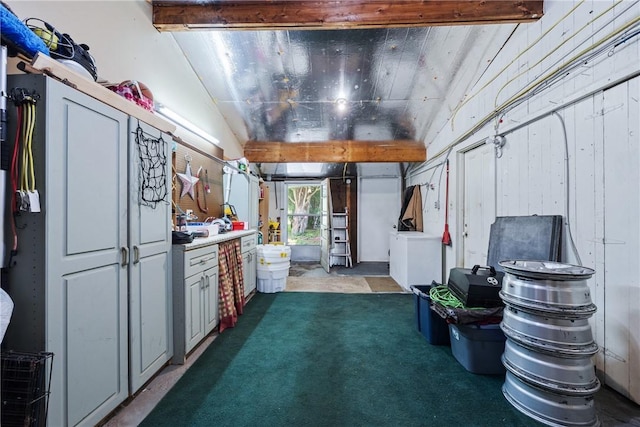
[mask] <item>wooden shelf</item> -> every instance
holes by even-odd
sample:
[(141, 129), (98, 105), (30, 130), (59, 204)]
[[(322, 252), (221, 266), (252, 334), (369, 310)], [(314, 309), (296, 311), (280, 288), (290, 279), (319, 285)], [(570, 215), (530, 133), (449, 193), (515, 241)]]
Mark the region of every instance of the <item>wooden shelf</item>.
[(262, 234), (262, 241), (264, 245), (270, 243), (269, 238), (271, 234), (269, 227), (269, 188), (263, 183), (259, 183), (260, 191), (263, 195), (263, 197), (259, 199), (259, 217), (262, 221), (262, 224), (259, 228), (259, 230)]
[(43, 73), (55, 78), (80, 91), (123, 112), (128, 114), (160, 130), (171, 134), (175, 133), (176, 127), (172, 124), (108, 89), (97, 83), (82, 76), (60, 62), (45, 55), (38, 53), (33, 59), (32, 63), (27, 67), (27, 71)]

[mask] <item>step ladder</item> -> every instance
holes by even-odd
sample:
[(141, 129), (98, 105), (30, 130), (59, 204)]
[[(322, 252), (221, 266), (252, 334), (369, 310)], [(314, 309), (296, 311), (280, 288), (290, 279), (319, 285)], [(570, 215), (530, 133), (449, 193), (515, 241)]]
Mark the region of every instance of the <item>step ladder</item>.
[(349, 219), (348, 210), (346, 207), (344, 213), (332, 213), (331, 230), (330, 266), (339, 265), (345, 266), (349, 268), (353, 267), (351, 252), (349, 233)]

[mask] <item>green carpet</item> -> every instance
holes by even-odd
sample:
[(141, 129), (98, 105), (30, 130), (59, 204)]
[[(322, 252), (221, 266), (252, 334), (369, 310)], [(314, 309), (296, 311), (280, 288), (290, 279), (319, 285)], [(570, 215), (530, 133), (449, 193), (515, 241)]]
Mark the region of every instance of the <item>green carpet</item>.
[(540, 425), (517, 411), (501, 396), (503, 377), (477, 375), (467, 372), (453, 357), (449, 347), (430, 345), (416, 329), (413, 295), (393, 294), (274, 293), (254, 295), (234, 329), (228, 329), (217, 338), (143, 422), (142, 426), (463, 426), (535, 426)]

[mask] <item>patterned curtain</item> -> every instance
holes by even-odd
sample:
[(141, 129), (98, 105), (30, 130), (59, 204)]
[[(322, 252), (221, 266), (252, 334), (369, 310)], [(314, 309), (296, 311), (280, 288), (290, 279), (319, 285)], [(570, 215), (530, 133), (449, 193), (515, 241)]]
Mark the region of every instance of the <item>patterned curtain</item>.
[(243, 263), (240, 243), (240, 239), (235, 239), (231, 241), (225, 242), (219, 244), (219, 308), (220, 318), (219, 333), (228, 327), (234, 327), (238, 319), (238, 315), (242, 315), (245, 302), (244, 294)]

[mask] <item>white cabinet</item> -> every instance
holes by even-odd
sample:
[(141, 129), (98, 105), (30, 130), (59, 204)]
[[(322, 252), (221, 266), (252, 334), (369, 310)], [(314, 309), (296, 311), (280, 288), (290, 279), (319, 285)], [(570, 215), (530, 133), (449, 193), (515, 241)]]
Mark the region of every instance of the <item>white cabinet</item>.
[(257, 241), (257, 234), (241, 237), (241, 249), (243, 260), (243, 269), (244, 291), (245, 298), (248, 297), (251, 292), (256, 289), (257, 279), (257, 251), (256, 247)]
[(214, 244), (190, 250), (187, 245), (173, 245), (173, 290), (174, 352), (173, 363), (182, 364), (185, 360), (186, 355), (198, 345), (216, 326), (219, 320), (218, 299), (218, 245)]
[(390, 276), (401, 286), (408, 291), (411, 285), (425, 284), (429, 284), (434, 280), (439, 283), (441, 276), (441, 238), (427, 235), (421, 232), (400, 232), (394, 231), (390, 233)]
[(248, 221), (248, 228), (258, 230), (259, 214), (259, 182), (257, 177), (246, 173), (241, 172), (239, 173), (225, 173), (223, 177), (224, 190), (228, 189), (228, 203), (234, 206), (239, 221)]
[[(54, 426), (95, 425), (122, 402), (171, 357), (171, 309), (167, 292), (170, 275), (170, 203), (168, 190), (164, 201), (154, 209), (140, 206), (138, 187), (139, 178), (138, 154), (131, 130), (128, 116), (51, 78), (40, 75), (19, 75), (8, 78), (8, 88), (24, 88), (39, 95), (33, 145), (34, 166), (42, 211), (38, 213), (23, 212), (16, 219), (19, 246), (8, 272), (7, 290), (16, 305), (2, 346), (17, 351), (45, 351), (54, 353), (47, 424)], [(9, 109), (10, 135), (15, 135), (17, 117), (14, 109)], [(157, 139), (161, 133), (142, 124), (146, 135)], [(170, 162), (166, 162), (165, 185), (170, 190)], [(164, 154), (169, 155), (167, 143)]]
[[(128, 205), (130, 261), (129, 266), (129, 312), (130, 394), (135, 393), (172, 358), (172, 339), (173, 335), (171, 289), (171, 212), (170, 195), (171, 183), (170, 161), (166, 162), (167, 191), (166, 202), (150, 203), (163, 194), (157, 193), (158, 188), (144, 188), (142, 183), (150, 180), (142, 178), (150, 166), (148, 162), (143, 162), (140, 152), (154, 152), (158, 150), (165, 153), (165, 159), (170, 159), (169, 145), (172, 138), (164, 133), (159, 140), (160, 132), (130, 116), (128, 133), (130, 137), (129, 152), (129, 201)], [(151, 175), (160, 174), (161, 170), (151, 170)]]

